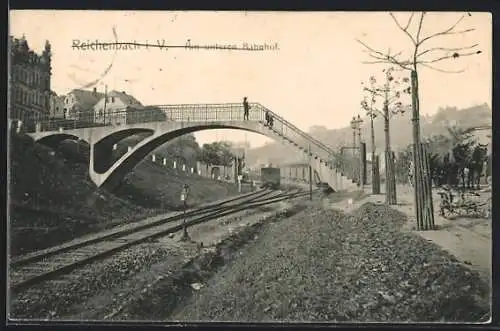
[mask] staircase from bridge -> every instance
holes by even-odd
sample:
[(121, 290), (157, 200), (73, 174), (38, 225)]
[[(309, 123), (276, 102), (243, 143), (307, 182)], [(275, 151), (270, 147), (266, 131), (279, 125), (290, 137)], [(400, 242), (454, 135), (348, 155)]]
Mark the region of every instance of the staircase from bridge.
[(334, 158), (337, 156), (334, 150), (322, 142), (301, 130), (294, 125), (275, 113), (260, 104), (254, 104), (265, 116), (266, 111), (273, 119), (273, 124), (271, 128), (264, 120), (262, 124), (275, 135), (279, 136), (284, 142), (291, 144), (305, 154), (308, 161), (314, 171), (313, 180), (318, 184), (326, 183), (328, 186), (337, 191), (342, 190), (353, 190), (358, 187), (349, 174), (349, 172), (345, 172), (335, 166)]

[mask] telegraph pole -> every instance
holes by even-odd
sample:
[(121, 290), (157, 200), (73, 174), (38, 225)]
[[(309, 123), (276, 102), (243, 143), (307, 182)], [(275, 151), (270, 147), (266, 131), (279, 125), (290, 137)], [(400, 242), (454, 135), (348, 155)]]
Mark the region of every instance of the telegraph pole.
[(311, 147), (309, 143), (308, 147), (308, 151), (309, 169), (309, 199), (312, 200), (312, 171), (311, 160), (312, 162), (311, 153)]
[(107, 109), (106, 111), (107, 105), (107, 97), (108, 99), (107, 92), (107, 83), (105, 86), (105, 94), (104, 107), (103, 122), (105, 127), (106, 125), (106, 115)]
[[(354, 115), (350, 123), (353, 131), (353, 138), (354, 146), (352, 147), (353, 155), (353, 161), (356, 162), (356, 148), (359, 152), (358, 156), (359, 158), (359, 170), (357, 170), (358, 174), (357, 175), (355, 169), (353, 178), (359, 176), (357, 182), (361, 189), (363, 185), (363, 174), (364, 176), (363, 167), (363, 162), (362, 158), (363, 156), (361, 152), (362, 147), (361, 140), (361, 125), (363, 121), (358, 113), (357, 119)], [(356, 147), (356, 135), (360, 136), (358, 141), (359, 147)]]
[(376, 155), (375, 133), (374, 130), (374, 119), (373, 104), (370, 109), (370, 117), (371, 139), (371, 147), (372, 153), (371, 151), (372, 167), (371, 171), (372, 173), (372, 194), (380, 194), (380, 182), (378, 166), (378, 159)]
[(359, 153), (359, 160), (360, 166), (359, 164), (360, 179), (359, 184), (360, 182), (360, 189), (363, 190), (364, 183), (364, 179), (363, 154), (363, 144), (361, 138), (361, 125), (363, 121), (360, 116), (359, 114), (358, 116), (358, 125), (357, 129), (358, 133)]
[(352, 122), (351, 120), (351, 124), (353, 131), (353, 151), (356, 147), (356, 129), (355, 124), (352, 123), (355, 123), (355, 118), (354, 116)]

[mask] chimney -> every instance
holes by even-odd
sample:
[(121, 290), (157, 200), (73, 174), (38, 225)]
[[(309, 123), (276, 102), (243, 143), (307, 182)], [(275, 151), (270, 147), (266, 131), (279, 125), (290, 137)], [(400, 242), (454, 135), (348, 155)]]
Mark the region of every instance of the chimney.
[(97, 93), (97, 89), (95, 86), (93, 89), (93, 95), (95, 96)]
[(124, 91), (122, 91), (122, 94), (126, 94), (126, 92)]

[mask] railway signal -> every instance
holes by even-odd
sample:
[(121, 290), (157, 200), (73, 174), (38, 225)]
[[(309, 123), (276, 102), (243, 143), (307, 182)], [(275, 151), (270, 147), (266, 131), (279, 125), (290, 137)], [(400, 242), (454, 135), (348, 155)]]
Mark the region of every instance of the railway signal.
[(240, 173), (237, 177), (238, 183), (238, 192), (241, 193), (242, 189), (242, 181), (243, 177)]
[(181, 200), (183, 203), (183, 235), (181, 239), (182, 241), (186, 241), (190, 239), (187, 230), (186, 216), (187, 204), (187, 200), (189, 192), (189, 186), (185, 183), (182, 188), (181, 195)]

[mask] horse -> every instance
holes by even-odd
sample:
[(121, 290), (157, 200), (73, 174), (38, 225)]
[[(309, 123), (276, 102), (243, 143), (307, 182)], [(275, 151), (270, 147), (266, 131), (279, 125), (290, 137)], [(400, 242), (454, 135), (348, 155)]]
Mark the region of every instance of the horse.
[(480, 189), (480, 181), (483, 173), (485, 162), (488, 158), (487, 153), (487, 145), (479, 144), (474, 148), (472, 153), (470, 162), (468, 162), (468, 167), (470, 170), (467, 177), (467, 188), (473, 188)]

